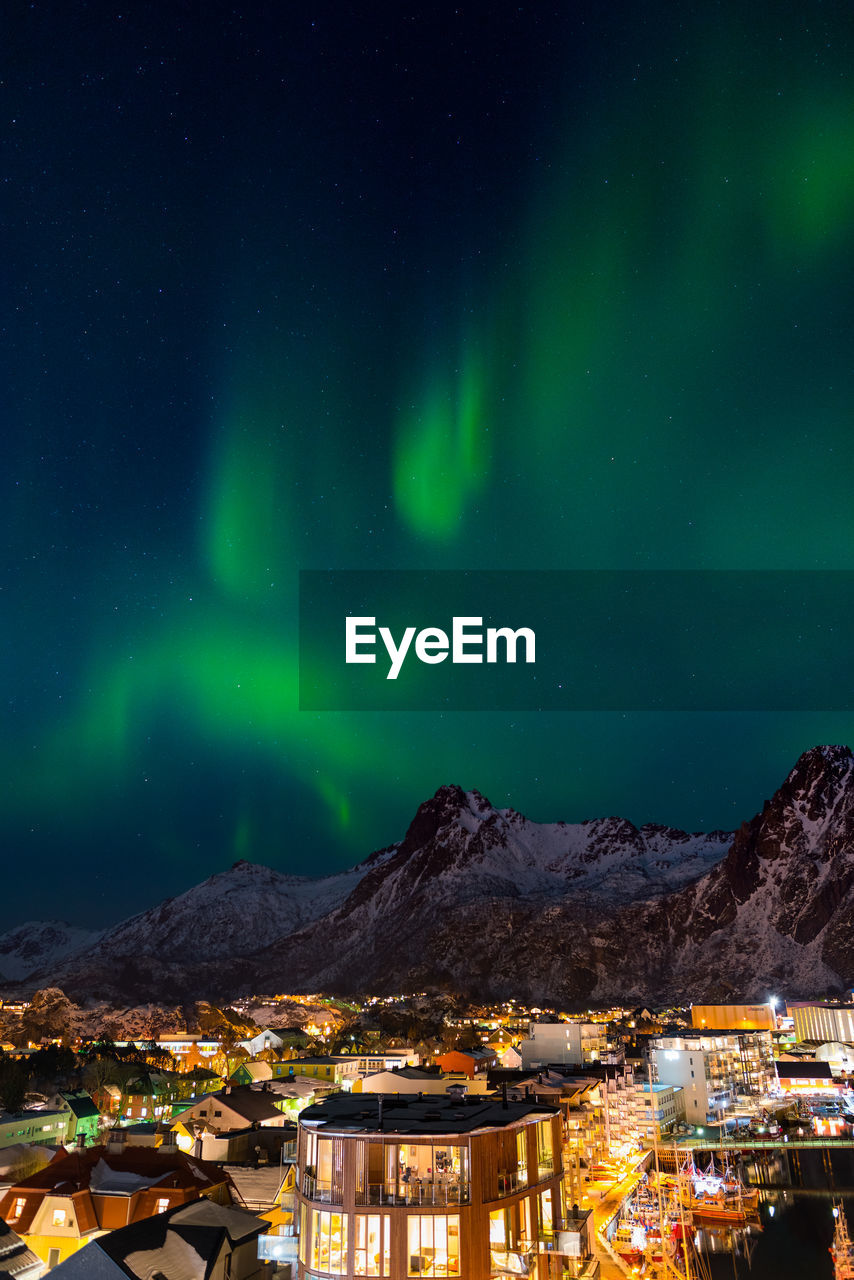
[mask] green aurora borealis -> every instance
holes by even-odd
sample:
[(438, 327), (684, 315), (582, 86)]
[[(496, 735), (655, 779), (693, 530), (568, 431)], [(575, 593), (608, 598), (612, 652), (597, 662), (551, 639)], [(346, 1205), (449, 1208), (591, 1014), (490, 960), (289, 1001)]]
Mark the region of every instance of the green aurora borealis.
[(335, 869), (400, 836), (418, 803), (444, 782), (458, 782), (543, 821), (618, 814), (693, 828), (733, 825), (752, 815), (807, 746), (853, 737), (845, 715), (308, 714), (297, 711), (296, 572), (302, 568), (854, 568), (852, 304), (854, 152), (851, 10), (815, 2), (754, 13), (741, 5), (519, 7), (475, 10), (375, 6), (345, 18), (333, 4), (302, 9), (212, 7), (205, 19), (73, 4), (60, 16), (20, 7), (4, 17), (6, 275), (3, 337), (4, 702), (2, 836), (9, 866), (7, 921), (61, 915), (93, 925), (122, 917), (243, 857), (306, 874)]

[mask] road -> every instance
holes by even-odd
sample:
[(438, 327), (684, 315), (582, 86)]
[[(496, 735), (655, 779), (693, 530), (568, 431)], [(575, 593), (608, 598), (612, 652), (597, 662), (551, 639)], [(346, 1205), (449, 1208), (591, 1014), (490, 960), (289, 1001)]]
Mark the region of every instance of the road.
[(584, 1207), (592, 1207), (595, 1227), (594, 1238), (594, 1251), (600, 1263), (600, 1280), (625, 1280), (630, 1273), (629, 1269), (617, 1264), (599, 1243), (598, 1230), (609, 1222), (627, 1197), (638, 1184), (643, 1173), (647, 1156), (645, 1153), (620, 1181), (604, 1183), (597, 1181), (589, 1184)]

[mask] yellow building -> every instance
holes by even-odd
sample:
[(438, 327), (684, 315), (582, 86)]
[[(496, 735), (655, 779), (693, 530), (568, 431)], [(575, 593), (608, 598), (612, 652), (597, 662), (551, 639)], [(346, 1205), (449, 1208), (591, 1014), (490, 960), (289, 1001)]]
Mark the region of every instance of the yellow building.
[(692, 1027), (699, 1030), (742, 1031), (749, 1030), (776, 1030), (776, 1017), (773, 1005), (769, 1002), (760, 1004), (736, 1004), (692, 1005), (691, 1010)]

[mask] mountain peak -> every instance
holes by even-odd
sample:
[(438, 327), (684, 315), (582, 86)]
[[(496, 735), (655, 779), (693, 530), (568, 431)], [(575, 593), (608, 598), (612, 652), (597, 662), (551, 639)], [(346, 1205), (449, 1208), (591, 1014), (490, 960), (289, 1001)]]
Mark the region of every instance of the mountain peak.
[(477, 791), (466, 792), (457, 784), (447, 784), (439, 787), (432, 797), (420, 805), (399, 848), (401, 853), (407, 854), (421, 848), (433, 840), (440, 830), (458, 820), (461, 815), (467, 812), (478, 819), (493, 811), (490, 802)]
[(819, 777), (825, 777), (829, 783), (842, 781), (854, 765), (854, 756), (847, 745), (817, 745), (804, 752), (796, 762), (783, 785), (787, 788), (810, 789)]

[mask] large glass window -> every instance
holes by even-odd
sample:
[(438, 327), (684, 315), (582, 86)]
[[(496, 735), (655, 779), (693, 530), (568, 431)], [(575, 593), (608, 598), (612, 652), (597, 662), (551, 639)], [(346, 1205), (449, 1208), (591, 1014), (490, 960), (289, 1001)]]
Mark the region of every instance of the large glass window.
[(408, 1220), (408, 1276), (459, 1276), (459, 1215), (424, 1215), (412, 1214)]
[(334, 1275), (347, 1274), (347, 1216), (340, 1213), (312, 1210), (312, 1232), (311, 1263), (312, 1267)]
[(354, 1274), (361, 1276), (390, 1276), (390, 1215), (368, 1214), (356, 1214), (354, 1221)]
[(523, 1128), (517, 1131), (516, 1136), (517, 1168), (517, 1187), (522, 1188), (528, 1186), (527, 1169), (527, 1129)]
[(537, 1154), (539, 1178), (542, 1179), (550, 1176), (554, 1169), (553, 1150), (553, 1133), (551, 1120), (546, 1120), (538, 1123), (536, 1128), (537, 1138)]
[(469, 1150), (467, 1146), (458, 1146), (432, 1141), (414, 1143), (374, 1142), (361, 1142), (357, 1155), (356, 1167), (357, 1205), (404, 1204), (442, 1206), (469, 1202)]
[(508, 1217), (508, 1212), (505, 1208), (490, 1212), (489, 1219), (489, 1235), (491, 1247), (496, 1250), (502, 1250), (507, 1248), (510, 1237)]
[(552, 1190), (549, 1188), (542, 1192), (539, 1199), (540, 1207), (540, 1225), (542, 1236), (547, 1239), (552, 1237), (554, 1229), (554, 1211)]
[(336, 1204), (342, 1203), (343, 1195), (343, 1139), (339, 1137), (319, 1137), (315, 1132), (309, 1132), (306, 1137), (305, 1169), (302, 1192), (311, 1199)]

